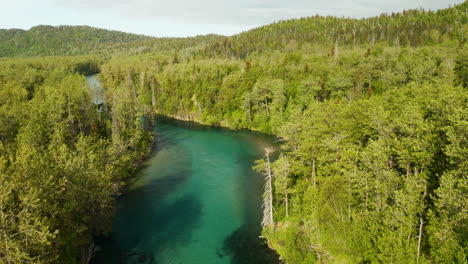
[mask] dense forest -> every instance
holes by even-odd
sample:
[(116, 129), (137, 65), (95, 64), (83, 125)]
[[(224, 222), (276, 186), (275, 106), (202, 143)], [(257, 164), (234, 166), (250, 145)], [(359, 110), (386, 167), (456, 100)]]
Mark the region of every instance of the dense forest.
[(275, 52), (249, 56), (245, 61), (232, 59), (203, 59), (150, 66), (150, 63), (164, 61), (170, 58), (145, 56), (112, 60), (102, 68), (102, 78), (106, 86), (113, 86), (130, 81), (131, 85), (152, 90), (155, 108), (158, 113), (212, 125), (220, 125), (236, 129), (245, 128), (276, 134), (284, 140), (282, 155), (273, 165), (273, 202), (275, 225), (271, 223), (265, 229), (265, 235), (288, 263), (339, 262), (392, 262), (403, 263), (423, 261), (441, 263), (448, 261), (462, 263), (466, 260), (466, 193), (467, 110), (468, 94), (466, 87), (466, 47), (460, 48), (459, 43), (451, 42), (445, 46), (430, 46), (397, 48), (379, 44), (369, 48), (342, 49), (339, 56), (330, 56), (328, 49), (315, 48), (312, 52), (295, 48), (288, 52)]
[(87, 26), (37, 26), (28, 30), (14, 29), (0, 29), (0, 57), (50, 56), (69, 56), (92, 55), (98, 55), (105, 58), (116, 55), (125, 55), (147, 53), (151, 51), (172, 50), (177, 49), (188, 48), (222, 37), (217, 35), (211, 35), (182, 38), (158, 38), (115, 31), (94, 28)]
[(114, 207), (114, 198), (118, 193), (121, 180), (134, 171), (138, 160), (146, 154), (152, 137), (141, 128), (142, 124), (133, 122), (138, 112), (134, 98), (130, 98), (119, 90), (108, 90), (109, 95), (115, 99), (112, 103), (112, 116), (99, 111), (98, 106), (92, 104), (90, 91), (83, 75), (99, 71), (101, 60), (89, 57), (75, 58), (63, 58), (17, 59), (0, 61), (0, 216), (0, 263), (76, 263), (79, 257), (83, 260), (88, 259), (94, 248), (89, 246), (93, 236), (110, 230)]
[[(215, 126), (255, 130), (276, 135), (281, 139), (282, 149), (279, 158), (270, 165), (269, 160), (259, 161), (256, 169), (266, 174), (265, 213), (263, 235), (286, 263), (465, 263), (468, 259), (468, 185), (468, 48), (467, 2), (456, 6), (434, 12), (415, 10), (363, 19), (312, 17), (278, 22), (230, 37), (210, 36), (182, 39), (155, 39), (81, 27), (72, 30), (70, 46), (65, 46), (62, 33), (44, 33), (58, 28), (41, 28), (40, 33), (5, 31), (0, 31), (0, 56), (82, 55), (94, 54), (98, 57), (53, 57), (0, 59), (0, 230), (0, 263), (70, 263), (90, 258), (92, 236), (108, 231), (113, 212), (113, 201), (122, 180), (131, 173), (148, 150), (153, 137), (147, 130), (155, 113)], [(105, 112), (92, 103), (83, 75), (100, 72), (100, 79), (106, 89)], [(45, 35), (51, 42), (37, 41)]]
[(449, 39), (455, 39), (464, 43), (466, 38), (467, 24), (466, 6), (462, 4), (451, 8), (435, 11), (426, 11), (422, 9), (408, 10), (401, 13), (383, 14), (377, 17), (358, 19), (319, 16), (288, 20), (257, 28), (232, 37), (228, 39), (215, 41), (207, 47), (207, 52), (214, 52), (221, 53), (227, 56), (234, 56), (242, 58), (253, 52), (262, 52), (266, 50), (285, 49), (291, 41), (301, 43), (332, 47), (336, 45), (356, 47), (367, 45), (373, 46), (376, 42), (384, 42), (391, 46), (416, 46), (439, 43)]

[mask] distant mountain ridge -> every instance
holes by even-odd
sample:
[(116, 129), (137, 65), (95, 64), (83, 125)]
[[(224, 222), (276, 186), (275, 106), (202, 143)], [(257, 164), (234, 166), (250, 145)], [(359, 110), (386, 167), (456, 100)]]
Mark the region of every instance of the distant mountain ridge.
[(57, 26), (59, 27), (41, 25), (33, 27), (29, 30), (13, 29), (4, 30), (0, 31), (0, 56), (33, 56), (56, 55), (81, 55), (83, 49), (93, 50), (98, 49), (104, 44), (114, 45), (131, 43), (132, 42), (152, 39), (151, 37), (109, 30), (95, 28), (87, 26)]
[(112, 30), (101, 29), (88, 26), (55, 26), (39, 25), (28, 30), (16, 29), (4, 29), (0, 30), (0, 57), (29, 56), (53, 56), (76, 55), (111, 55), (117, 53), (132, 53), (132, 51), (140, 53), (145, 51), (156, 50), (177, 49), (191, 46), (204, 41), (219, 38), (224, 38), (224, 36), (212, 35), (200, 36), (188, 38), (159, 38)]
[(129, 55), (157, 51), (171, 50), (178, 51), (187, 48), (197, 47), (203, 55), (245, 58), (250, 52), (261, 52), (280, 49), (292, 48), (296, 45), (308, 44), (331, 47), (338, 46), (372, 46), (379, 42), (391, 46), (417, 46), (434, 44), (455, 39), (464, 44), (468, 36), (467, 15), (468, 1), (465, 2), (448, 8), (435, 11), (426, 11), (422, 9), (406, 10), (400, 13), (384, 14), (379, 16), (359, 19), (317, 16), (286, 20), (255, 28), (230, 37), (212, 34), (201, 36), (182, 38), (161, 38), (96, 28), (88, 26), (36, 26), (29, 30), (13, 29), (6, 29), (0, 30), (0, 57), (29, 56), (99, 55), (109, 56), (117, 54)]
[(307, 43), (311, 45), (325, 46), (331, 49), (336, 45), (341, 47), (345, 46), (352, 47), (363, 46), (368, 47), (378, 43), (383, 43), (390, 46), (415, 46), (430, 45), (456, 39), (461, 43), (465, 43), (468, 36), (468, 1), (448, 8), (435, 11), (427, 11), (423, 9), (406, 10), (398, 13), (384, 13), (378, 16), (358, 19), (350, 18), (342, 18), (330, 16), (312, 16), (275, 22), (271, 24), (252, 29), (233, 36), (228, 39), (215, 41), (209, 49), (216, 49), (218, 53), (224, 54), (228, 56), (245, 57), (252, 52), (262, 52), (266, 50), (280, 50), (288, 48), (293, 50), (296, 45), (301, 45)]

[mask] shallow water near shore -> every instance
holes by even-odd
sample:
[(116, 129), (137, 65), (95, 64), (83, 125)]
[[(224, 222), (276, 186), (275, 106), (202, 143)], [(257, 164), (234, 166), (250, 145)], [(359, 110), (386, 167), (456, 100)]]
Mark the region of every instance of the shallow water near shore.
[(226, 129), (203, 126), (162, 117), (155, 124), (156, 140), (156, 147), (146, 164), (129, 183), (117, 201), (117, 211), (110, 236), (96, 240), (100, 250), (92, 263), (189, 263), (193, 264), (228, 263), (242, 264), (255, 263), (278, 263), (278, 258), (259, 237), (261, 230), (261, 202), (263, 190), (263, 177), (252, 170), (256, 160), (262, 158), (266, 147), (278, 148), (273, 137), (259, 133), (244, 131), (231, 131)]

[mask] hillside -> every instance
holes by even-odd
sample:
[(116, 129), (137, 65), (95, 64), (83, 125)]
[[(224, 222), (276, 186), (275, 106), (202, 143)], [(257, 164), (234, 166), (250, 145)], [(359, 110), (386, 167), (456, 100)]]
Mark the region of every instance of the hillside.
[(468, 7), (468, 1), (453, 7), (436, 11), (426, 11), (421, 9), (407, 10), (401, 13), (384, 14), (374, 17), (359, 19), (317, 16), (281, 21), (256, 28), (214, 43), (207, 49), (216, 53), (243, 58), (252, 52), (264, 52), (269, 50), (284, 49), (288, 46), (293, 49), (296, 44), (306, 44), (329, 47), (340, 46), (356, 47), (361, 46), (371, 46), (380, 42), (392, 46), (417, 46), (441, 43), (448, 40), (456, 39), (465, 44), (468, 32), (466, 11)]
[(160, 38), (95, 28), (87, 26), (40, 26), (34, 27), (29, 30), (13, 29), (6, 29), (0, 30), (0, 57), (31, 56), (54, 56), (101, 55), (105, 56), (138, 54), (159, 51), (176, 50), (197, 47), (198, 53), (204, 56), (216, 57), (220, 56), (229, 57), (246, 58), (251, 52), (264, 52), (274, 50), (294, 49), (305, 44), (315, 46), (326, 47), (330, 49), (337, 47), (353, 47), (372, 46), (377, 43), (384, 43), (390, 46), (412, 46), (433, 45), (448, 41), (457, 40), (464, 44), (468, 36), (467, 16), (465, 11), (468, 7), (468, 1), (450, 8), (434, 11), (427, 11), (420, 9), (408, 10), (401, 13), (383, 14), (379, 16), (361, 19), (315, 16), (281, 21), (260, 27), (229, 37), (217, 35), (210, 35), (182, 38)]
[(213, 35), (200, 36), (191, 38), (158, 38), (90, 27), (88, 26), (36, 26), (29, 30), (13, 29), (6, 29), (0, 30), (0, 57), (31, 56), (60, 56), (93, 55), (105, 55), (142, 53), (150, 51), (174, 49), (179, 49), (193, 46), (204, 41), (218, 38), (221, 36)]

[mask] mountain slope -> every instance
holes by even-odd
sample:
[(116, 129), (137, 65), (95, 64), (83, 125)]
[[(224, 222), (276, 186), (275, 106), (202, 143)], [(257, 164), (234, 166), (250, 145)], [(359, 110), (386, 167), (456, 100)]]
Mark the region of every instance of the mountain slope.
[(401, 13), (383, 14), (377, 17), (373, 17), (360, 19), (314, 16), (304, 18), (281, 21), (266, 25), (229, 37), (211, 35), (183, 38), (158, 38), (84, 26), (38, 26), (26, 31), (17, 29), (0, 30), (0, 57), (31, 56), (96, 55), (135, 54), (166, 50), (177, 50), (197, 46), (202, 50), (203, 55), (244, 58), (252, 52), (263, 52), (271, 50), (282, 50), (288, 47), (305, 44), (316, 45), (329, 48), (337, 46), (371, 46), (380, 42), (390, 46), (413, 46), (430, 45), (452, 40), (456, 40), (464, 44), (468, 34), (467, 17), (468, 1), (453, 7), (436, 11), (427, 11), (420, 9), (408, 10)]
[(282, 21), (259, 27), (213, 43), (209, 49), (229, 56), (244, 57), (253, 51), (262, 52), (269, 50), (284, 49), (290, 44), (307, 44), (330, 47), (339, 46), (372, 46), (380, 41), (392, 46), (417, 46), (441, 43), (447, 40), (457, 40), (464, 43), (468, 36), (467, 17), (468, 1), (463, 3), (449, 8), (436, 11), (426, 11), (421, 9), (407, 10), (401, 13), (383, 14), (377, 17), (364, 18), (360, 19), (316, 16)]
[(107, 55), (119, 53), (131, 54), (157, 50), (178, 49), (192, 46), (207, 40), (219, 38), (221, 36), (213, 35), (200, 36), (191, 38), (158, 38), (90, 27), (88, 26), (38, 26), (27, 30), (16, 29), (0, 30), (0, 57), (27, 56), (53, 56), (76, 55), (87, 55), (91, 54), (100, 55)]
[(26, 31), (18, 29), (4, 30), (0, 31), (0, 56), (10, 56), (21, 55), (25, 56), (32, 55), (60, 55), (65, 54), (76, 55), (80, 53), (85, 49), (89, 50), (93, 50), (105, 45), (113, 45), (151, 39), (150, 37), (120, 32), (94, 28), (86, 26), (61, 26), (57, 27), (49, 26), (38, 26)]

